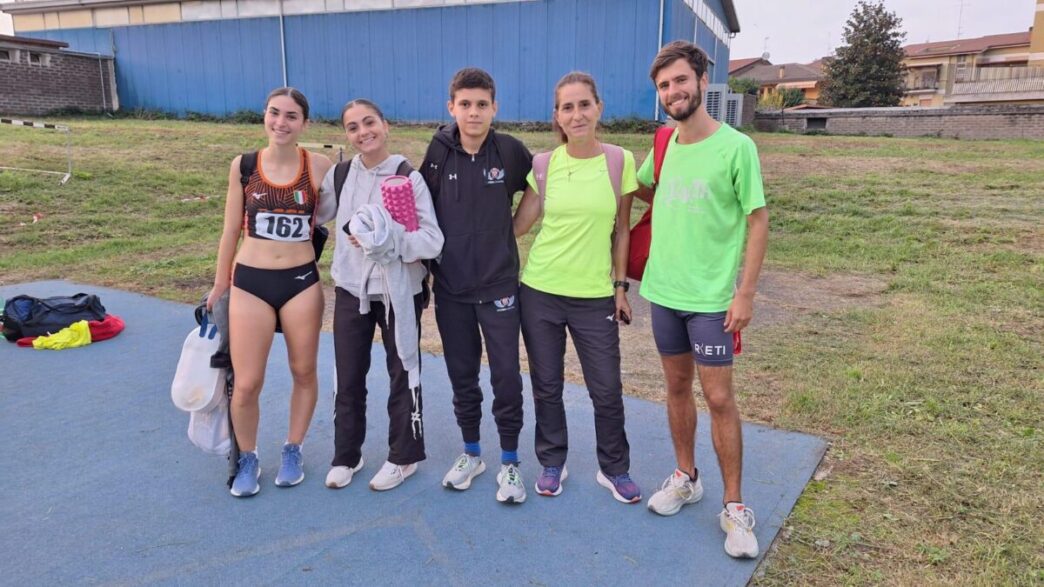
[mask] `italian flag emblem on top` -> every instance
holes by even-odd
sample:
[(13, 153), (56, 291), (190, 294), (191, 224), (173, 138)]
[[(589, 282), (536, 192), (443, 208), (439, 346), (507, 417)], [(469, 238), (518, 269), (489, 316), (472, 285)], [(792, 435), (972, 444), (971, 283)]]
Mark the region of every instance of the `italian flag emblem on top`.
[(304, 196), (303, 192), (299, 190), (295, 190), (293, 193), (293, 198), (296, 204), (300, 205), (304, 205)]

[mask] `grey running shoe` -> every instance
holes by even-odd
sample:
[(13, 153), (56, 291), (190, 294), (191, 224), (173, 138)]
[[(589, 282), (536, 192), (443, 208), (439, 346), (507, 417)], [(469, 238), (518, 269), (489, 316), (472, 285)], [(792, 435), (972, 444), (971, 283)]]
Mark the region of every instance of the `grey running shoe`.
[(469, 488), (473, 478), (484, 472), (486, 468), (484, 462), (478, 457), (472, 456), (465, 453), (459, 456), (442, 481), (442, 485), (447, 488), (463, 491)]
[(515, 464), (503, 464), (500, 471), (497, 476), (498, 488), (496, 496), (497, 501), (503, 503), (508, 503), (519, 504), (524, 502), (526, 498), (526, 492), (518, 466)]

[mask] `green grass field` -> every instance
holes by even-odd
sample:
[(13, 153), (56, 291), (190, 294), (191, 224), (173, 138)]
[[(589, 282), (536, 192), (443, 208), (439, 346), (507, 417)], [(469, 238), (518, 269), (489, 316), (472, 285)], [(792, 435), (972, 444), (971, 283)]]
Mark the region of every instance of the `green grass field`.
[[(756, 582), (763, 584), (1043, 584), (1044, 580), (1044, 457), (1041, 421), (1044, 375), (1044, 141), (971, 141), (755, 134), (764, 168), (772, 228), (767, 269), (813, 284), (818, 277), (869, 278), (888, 284), (877, 301), (838, 311), (809, 311), (792, 320), (758, 326), (757, 309), (738, 374), (743, 413), (776, 426), (819, 434), (833, 441), (822, 469), (808, 487)], [(260, 126), (160, 121), (78, 119), (67, 121), (74, 129), (75, 175), (64, 188), (51, 176), (0, 172), (0, 283), (59, 278), (123, 288), (185, 302), (195, 302), (212, 281), (229, 162), (234, 155), (263, 145)], [(0, 126), (0, 166), (62, 168), (63, 138), (43, 131)], [(419, 163), (431, 129), (393, 129), (393, 148)], [(642, 135), (607, 136), (643, 158), (652, 138)], [(337, 143), (342, 137), (334, 126), (315, 125), (305, 140)], [(553, 145), (551, 134), (518, 133), (536, 151)]]

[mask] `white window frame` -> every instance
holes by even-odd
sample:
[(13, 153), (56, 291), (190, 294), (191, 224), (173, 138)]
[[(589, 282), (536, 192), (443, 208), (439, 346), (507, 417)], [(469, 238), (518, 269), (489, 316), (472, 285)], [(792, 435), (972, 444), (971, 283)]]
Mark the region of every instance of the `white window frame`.
[[(50, 53), (29, 51), (28, 54), (28, 63), (30, 66), (49, 67), (51, 64)], [(34, 57), (38, 57), (40, 61), (36, 62), (33, 61)]]

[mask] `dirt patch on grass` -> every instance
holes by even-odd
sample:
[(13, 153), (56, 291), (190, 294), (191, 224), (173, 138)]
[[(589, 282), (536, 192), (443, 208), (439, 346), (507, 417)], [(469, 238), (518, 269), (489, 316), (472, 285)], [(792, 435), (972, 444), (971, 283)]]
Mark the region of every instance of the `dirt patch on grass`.
[[(757, 343), (756, 329), (790, 323), (811, 315), (827, 314), (859, 307), (869, 307), (883, 304), (883, 295), (888, 283), (880, 279), (861, 275), (835, 274), (822, 277), (780, 270), (767, 270), (762, 273), (755, 309), (755, 318), (750, 331), (754, 336), (746, 337), (752, 342)], [(637, 295), (637, 283), (630, 296), (633, 313), (632, 324), (621, 327), (622, 369), (625, 392), (632, 396), (663, 402), (662, 372), (651, 331), (649, 302)], [(780, 394), (778, 385), (760, 376), (752, 388), (759, 391), (748, 394), (744, 406), (745, 415), (751, 419), (771, 423), (777, 410)], [(424, 352), (441, 354), (442, 347), (433, 311), (431, 307), (423, 313), (421, 347)], [(571, 343), (566, 345), (565, 376), (568, 382), (584, 385), (580, 364)], [(323, 329), (332, 331), (334, 292), (332, 287), (325, 287), (326, 308)], [(528, 371), (528, 363), (524, 346), (521, 346), (522, 371)], [(756, 347), (747, 346), (755, 353)]]

